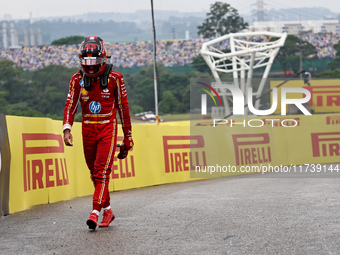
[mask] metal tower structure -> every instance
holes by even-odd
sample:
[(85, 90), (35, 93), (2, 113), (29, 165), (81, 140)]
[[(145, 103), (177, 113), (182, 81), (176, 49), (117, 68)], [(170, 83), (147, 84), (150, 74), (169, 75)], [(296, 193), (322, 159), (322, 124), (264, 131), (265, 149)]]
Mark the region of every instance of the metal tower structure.
[[(233, 83), (228, 85), (234, 85), (241, 89), (244, 95), (246, 96), (250, 87), (256, 87), (257, 91), (252, 92), (253, 96), (259, 97), (262, 93), (272, 65), (275, 58), (280, 48), (284, 45), (287, 35), (286, 33), (275, 33), (263, 31), (264, 32), (250, 32), (230, 34), (225, 35), (207, 42), (203, 44), (200, 53), (208, 65), (215, 79), (215, 84), (212, 85), (223, 99), (224, 111), (224, 116), (228, 115), (232, 112), (229, 106), (229, 101), (232, 101), (232, 93), (223, 88), (223, 84), (220, 77), (220, 73), (230, 73), (233, 77)], [(253, 69), (265, 68), (259, 84), (256, 84), (252, 81)], [(260, 101), (258, 100), (255, 105), (258, 110)], [(230, 53), (227, 48), (230, 47)]]
[(263, 21), (265, 20), (264, 5), (266, 5), (263, 0), (257, 0), (255, 4), (252, 4), (252, 6), (256, 6), (256, 21)]

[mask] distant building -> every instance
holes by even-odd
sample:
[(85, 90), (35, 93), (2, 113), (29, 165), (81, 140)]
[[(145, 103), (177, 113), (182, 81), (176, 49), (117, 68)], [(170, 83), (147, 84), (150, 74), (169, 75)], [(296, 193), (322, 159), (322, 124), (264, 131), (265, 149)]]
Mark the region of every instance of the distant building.
[(10, 33), (11, 47), (18, 47), (19, 45), (18, 33), (18, 29), (15, 26), (13, 20), (10, 24)]
[(30, 33), (30, 46), (35, 46), (35, 32), (33, 28), (31, 28)]
[(43, 45), (42, 36), (42, 32), (41, 28), (38, 28), (38, 33), (37, 37), (38, 45), (41, 45), (39, 46)]
[(5, 22), (3, 22), (2, 25), (2, 47), (5, 49), (9, 48), (8, 47), (7, 29), (7, 26)]
[(28, 29), (26, 26), (24, 29), (24, 46), (29, 46), (29, 40), (28, 37), (29, 39), (28, 33)]
[(340, 34), (340, 24), (338, 20), (303, 20), (299, 21), (262, 21), (254, 22), (253, 25), (249, 27), (249, 30), (253, 32), (258, 31), (265, 31), (281, 33), (285, 32), (293, 35), (297, 35), (301, 32), (309, 31), (312, 33), (335, 33)]
[(0, 21), (0, 48), (6, 49), (9, 48), (19, 48), (23, 46), (35, 46), (39, 45), (39, 46), (43, 45), (43, 33), (41, 28), (35, 28), (29, 25), (22, 26), (21, 24), (16, 24), (15, 20), (8, 21), (2, 20), (4, 21)]

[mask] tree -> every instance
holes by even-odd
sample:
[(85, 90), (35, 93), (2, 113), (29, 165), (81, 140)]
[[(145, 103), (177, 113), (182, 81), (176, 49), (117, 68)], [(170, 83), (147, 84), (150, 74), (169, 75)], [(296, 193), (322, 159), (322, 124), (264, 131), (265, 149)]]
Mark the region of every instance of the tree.
[(192, 61), (192, 65), (197, 71), (205, 73), (209, 73), (210, 72), (210, 68), (209, 67), (201, 55), (198, 56), (193, 58)]
[(237, 10), (226, 3), (220, 2), (213, 3), (210, 8), (210, 12), (207, 13), (207, 17), (201, 26), (198, 26), (198, 34), (203, 36), (203, 38), (219, 37), (220, 36), (231, 33), (235, 33), (240, 31), (248, 27), (248, 23), (243, 21), (245, 20), (241, 17), (240, 17)]
[(178, 112), (178, 108), (179, 108), (181, 104), (173, 94), (171, 91), (165, 91), (163, 94), (163, 99), (159, 104), (160, 111), (164, 113), (174, 113)]
[(32, 80), (32, 86), (29, 86), (28, 93), (26, 97), (30, 107), (34, 107), (45, 115), (52, 114), (59, 116), (59, 120), (62, 117), (69, 83), (71, 76), (79, 69), (75, 68), (68, 68), (64, 66), (60, 65), (51, 65), (44, 68), (38, 70), (33, 73)]
[(280, 50), (275, 59), (275, 62), (279, 62), (284, 73), (289, 70), (293, 70), (295, 73), (299, 71), (300, 67), (300, 54), (302, 54), (302, 61), (309, 59), (313, 59), (317, 58), (317, 51), (315, 47), (310, 43), (301, 39), (296, 36), (292, 35), (288, 35), (284, 45)]
[(340, 68), (340, 45), (339, 43), (334, 45), (333, 44), (333, 48), (337, 51), (335, 58), (332, 62), (328, 64), (328, 68), (332, 70), (333, 71)]
[(7, 106), (18, 101), (26, 94), (26, 90), (27, 86), (25, 86), (25, 80), (22, 74), (23, 72), (22, 68), (16, 68), (14, 62), (4, 59), (0, 59), (0, 113), (7, 114)]
[(66, 45), (79, 44), (84, 40), (84, 36), (67, 36), (69, 37), (65, 37), (52, 41), (51, 45)]
[[(154, 93), (154, 81), (151, 77), (146, 77), (134, 85), (134, 90), (135, 96), (133, 101), (134, 103), (135, 104), (140, 106), (146, 111), (154, 110), (155, 106)], [(128, 98), (130, 96), (128, 93)]]
[(320, 73), (314, 75), (313, 78), (328, 79), (339, 79), (340, 77), (340, 69), (336, 69), (332, 71), (328, 71)]

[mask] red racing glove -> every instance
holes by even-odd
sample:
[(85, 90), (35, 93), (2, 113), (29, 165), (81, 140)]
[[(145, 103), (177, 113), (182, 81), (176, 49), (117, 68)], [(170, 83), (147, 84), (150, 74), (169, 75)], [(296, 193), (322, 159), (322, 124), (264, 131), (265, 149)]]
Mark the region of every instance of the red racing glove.
[(131, 136), (125, 136), (122, 144), (120, 147), (120, 151), (117, 157), (120, 159), (124, 159), (128, 154), (128, 150), (130, 150), (133, 146), (134, 144)]
[(125, 146), (125, 150), (129, 150), (133, 147), (134, 143), (132, 137), (130, 136), (125, 136), (122, 144), (123, 145)]

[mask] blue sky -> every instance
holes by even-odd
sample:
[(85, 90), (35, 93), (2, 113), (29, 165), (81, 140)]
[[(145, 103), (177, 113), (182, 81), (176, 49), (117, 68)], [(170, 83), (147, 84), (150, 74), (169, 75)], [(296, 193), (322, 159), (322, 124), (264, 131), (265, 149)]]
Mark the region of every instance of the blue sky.
[[(37, 18), (55, 16), (66, 16), (74, 14), (80, 14), (93, 11), (94, 12), (133, 12), (142, 9), (150, 9), (151, 4), (151, 0), (123, 0), (119, 1), (115, 0), (101, 0), (97, 1), (89, 0), (31, 0), (9, 0), (2, 4), (3, 7), (0, 11), (0, 20), (3, 19), (5, 14), (10, 14), (14, 18), (29, 18), (31, 12), (33, 18)], [(183, 12), (191, 12), (202, 11), (207, 12), (212, 4), (216, 2), (216, 0), (153, 0), (155, 10), (177, 10)], [(340, 14), (340, 1), (328, 0), (319, 1), (321, 0), (284, 0), (263, 0), (265, 9), (269, 9), (273, 8), (278, 9), (294, 7), (298, 8), (303, 7), (324, 7)], [(255, 4), (257, 0), (230, 0), (228, 1), (223, 1), (235, 8), (241, 13), (248, 14), (252, 8), (255, 8)]]

